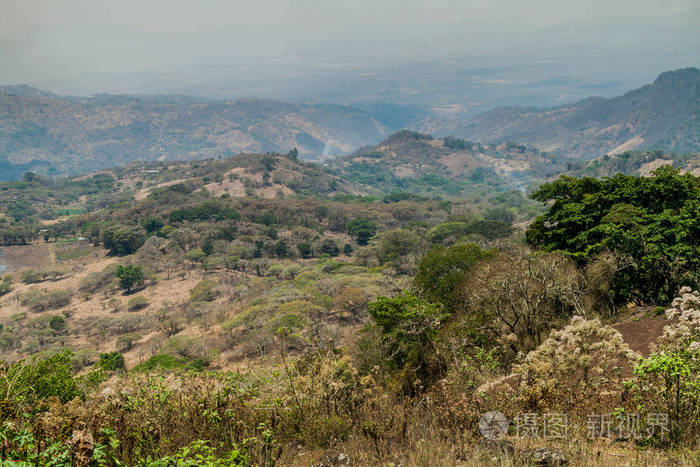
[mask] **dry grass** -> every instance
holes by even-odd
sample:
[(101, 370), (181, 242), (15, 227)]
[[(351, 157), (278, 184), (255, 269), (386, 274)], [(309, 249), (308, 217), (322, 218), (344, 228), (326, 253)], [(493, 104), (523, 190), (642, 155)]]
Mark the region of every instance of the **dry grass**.
[(490, 466), (509, 467), (534, 465), (529, 459), (527, 451), (543, 447), (563, 453), (568, 461), (567, 465), (573, 467), (607, 466), (614, 467), (644, 466), (649, 467), (666, 467), (670, 466), (685, 467), (696, 466), (699, 459), (698, 454), (684, 451), (673, 452), (638, 448), (628, 443), (615, 443), (605, 440), (592, 442), (580, 437), (558, 442), (539, 440), (521, 440), (509, 438), (515, 448), (515, 453), (511, 455), (488, 448), (481, 439), (473, 438), (469, 434), (465, 434), (459, 439), (450, 439), (432, 432), (418, 433), (418, 437), (401, 444), (381, 446), (378, 450), (373, 447), (370, 440), (360, 435), (353, 435), (344, 443), (336, 445), (329, 449), (307, 450), (303, 449), (291, 449), (282, 456), (282, 465), (316, 466), (325, 457), (329, 455), (343, 453), (349, 457), (353, 465), (373, 466), (432, 467), (475, 467)]
[(39, 242), (29, 245), (6, 246), (2, 247), (5, 256), (5, 260), (9, 272), (15, 271), (24, 268), (34, 268), (36, 269), (48, 267), (54, 264), (52, 249), (53, 245), (48, 243)]

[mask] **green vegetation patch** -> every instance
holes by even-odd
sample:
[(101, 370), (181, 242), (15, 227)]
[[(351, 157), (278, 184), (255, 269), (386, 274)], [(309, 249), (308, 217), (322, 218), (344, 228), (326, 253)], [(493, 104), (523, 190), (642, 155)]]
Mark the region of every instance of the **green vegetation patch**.
[(192, 359), (177, 357), (167, 354), (159, 354), (150, 358), (145, 362), (134, 367), (132, 371), (141, 372), (164, 372), (180, 370), (185, 370), (202, 371), (208, 367), (209, 363), (208, 359), (203, 357)]

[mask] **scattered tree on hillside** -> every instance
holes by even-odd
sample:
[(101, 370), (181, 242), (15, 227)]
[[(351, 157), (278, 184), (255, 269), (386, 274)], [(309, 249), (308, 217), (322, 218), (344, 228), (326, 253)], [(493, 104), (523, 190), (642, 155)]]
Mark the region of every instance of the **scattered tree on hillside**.
[(421, 236), (411, 230), (401, 229), (394, 229), (380, 233), (372, 242), (376, 244), (377, 256), (380, 265), (388, 264), (394, 267), (401, 272), (412, 272), (415, 266), (415, 260), (425, 249), (426, 243)]
[(360, 218), (358, 219), (354, 219), (348, 222), (346, 226), (348, 233), (354, 236), (359, 245), (367, 245), (372, 237), (376, 234), (377, 228), (376, 223), (365, 218)]
[(443, 307), (438, 304), (431, 304), (407, 292), (400, 295), (393, 298), (381, 297), (368, 305), (368, 312), (380, 329), (390, 348), (389, 362), (397, 369), (404, 372), (403, 382), (404, 390), (409, 393), (417, 390), (416, 385), (425, 384), (441, 374), (441, 364), (435, 353), (435, 339), (442, 320), (446, 318)]
[(105, 249), (110, 250), (110, 254), (120, 255), (119, 256), (131, 254), (137, 251), (144, 243), (146, 239), (146, 231), (140, 226), (116, 226), (102, 230), (102, 238)]
[(142, 267), (130, 264), (126, 265), (127, 266), (118, 265), (116, 271), (116, 275), (120, 282), (120, 287), (129, 293), (135, 288), (141, 285), (144, 281), (144, 273)]
[(435, 245), (421, 258), (414, 280), (425, 299), (443, 304), (449, 309), (453, 309), (455, 303), (457, 287), (464, 279), (469, 271), (480, 261), (494, 256), (495, 252), (482, 250), (478, 245), (471, 243), (446, 247), (441, 245)]

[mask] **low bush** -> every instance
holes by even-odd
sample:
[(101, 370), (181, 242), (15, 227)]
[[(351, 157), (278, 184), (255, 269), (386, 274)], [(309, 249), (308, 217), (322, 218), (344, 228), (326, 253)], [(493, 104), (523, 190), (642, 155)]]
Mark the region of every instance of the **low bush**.
[(115, 285), (115, 279), (117, 264), (113, 264), (108, 266), (101, 271), (89, 274), (80, 281), (78, 288), (81, 292), (90, 293), (94, 293), (105, 290), (114, 285)]
[(106, 371), (113, 371), (125, 368), (125, 363), (124, 358), (122, 354), (118, 352), (111, 352), (107, 353), (103, 353), (99, 355), (99, 359), (96, 365)]
[(20, 281), (26, 284), (36, 283), (42, 280), (41, 274), (37, 271), (33, 269), (29, 269), (22, 272), (20, 276)]
[(38, 290), (31, 290), (21, 296), (20, 303), (24, 306), (28, 306), (31, 311), (38, 312), (59, 308), (66, 306), (71, 303), (71, 293), (66, 290), (57, 290), (45, 293)]
[(636, 378), (629, 383), (635, 402), (649, 414), (659, 413), (667, 414), (669, 423), (668, 441), (675, 444), (697, 441), (697, 434), (700, 430), (700, 293), (693, 291), (688, 287), (683, 287), (666, 312), (666, 318), (673, 321), (664, 329), (664, 334), (653, 346), (653, 353), (637, 364), (634, 370)]
[(0, 281), (0, 296), (6, 295), (12, 291), (12, 288), (10, 283), (5, 281)]
[(127, 311), (134, 312), (142, 309), (148, 307), (149, 303), (148, 299), (142, 295), (138, 295), (129, 299), (127, 303)]
[(201, 371), (208, 367), (209, 363), (206, 358), (198, 358), (194, 359), (180, 358), (167, 354), (159, 354), (150, 358), (145, 362), (134, 367), (133, 370), (139, 372), (163, 371), (188, 370)]
[(168, 342), (161, 350), (161, 354), (168, 354), (179, 358), (192, 359), (205, 358), (208, 354), (206, 345), (200, 337), (180, 335), (172, 337)]
[(214, 281), (201, 281), (193, 287), (190, 292), (190, 301), (195, 302), (209, 302), (214, 300), (218, 296), (218, 292), (216, 289), (217, 283)]
[(13, 403), (23, 403), (34, 404), (39, 401), (55, 396), (65, 403), (81, 395), (76, 379), (73, 377), (72, 354), (68, 349), (45, 358), (36, 357), (30, 360), (23, 360), (10, 365), (3, 365), (0, 369), (0, 391), (3, 395), (4, 400)]
[(132, 349), (134, 343), (138, 341), (142, 338), (142, 334), (135, 332), (131, 332), (120, 336), (119, 337), (116, 342), (116, 346), (118, 351), (122, 352), (126, 352)]

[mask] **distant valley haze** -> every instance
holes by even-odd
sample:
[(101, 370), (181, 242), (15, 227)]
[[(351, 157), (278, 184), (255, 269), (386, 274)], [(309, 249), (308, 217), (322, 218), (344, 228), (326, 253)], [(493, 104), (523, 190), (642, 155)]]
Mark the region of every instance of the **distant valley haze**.
[[(699, 150), (697, 130), (700, 3), (694, 0), (536, 1), (337, 1), (288, 0), (190, 2), (179, 0), (100, 2), (81, 0), (3, 0), (0, 21), (0, 86), (0, 146), (0, 164), (6, 180), (32, 169), (44, 174), (74, 174), (132, 161), (195, 159), (245, 152), (285, 152), (297, 146), (303, 158), (315, 158), (347, 154), (364, 145), (374, 144), (405, 127), (438, 137), (455, 136), (483, 143), (521, 142), (568, 157), (590, 158), (625, 149)], [(641, 88), (671, 70), (688, 70), (656, 86)], [(587, 97), (617, 98), (621, 100), (587, 101)]]
[(296, 102), (308, 100), (344, 104), (384, 102), (419, 105), (456, 105), (467, 115), (502, 105), (551, 106), (576, 101), (592, 95), (610, 97), (651, 82), (662, 71), (699, 65), (700, 5), (696, 0), (586, 1), (577, 2), (546, 0), (523, 2), (514, 0), (478, 1), (339, 1), (291, 0), (189, 2), (164, 0), (105, 2), (82, 0), (3, 0), (0, 21), (0, 84), (27, 84), (62, 95), (125, 94), (179, 94), (210, 98), (265, 98)]

